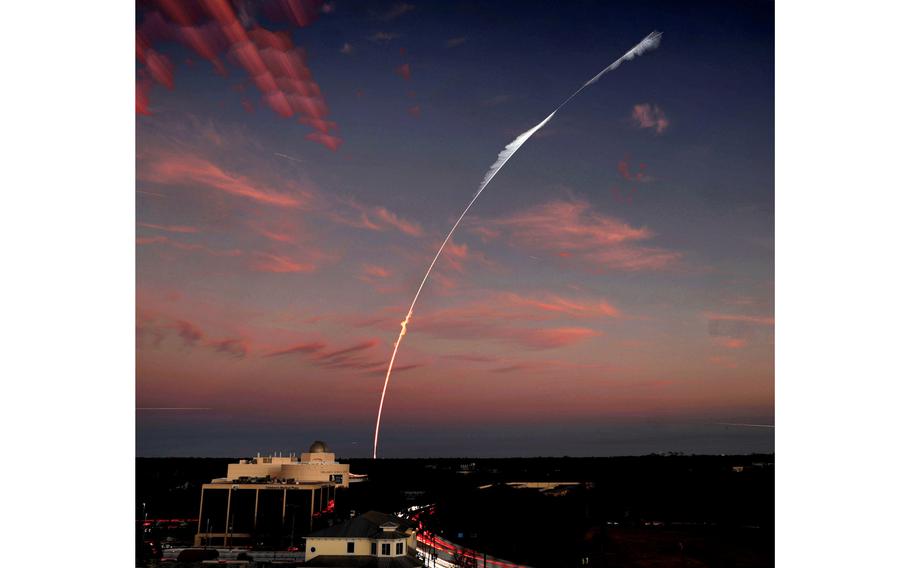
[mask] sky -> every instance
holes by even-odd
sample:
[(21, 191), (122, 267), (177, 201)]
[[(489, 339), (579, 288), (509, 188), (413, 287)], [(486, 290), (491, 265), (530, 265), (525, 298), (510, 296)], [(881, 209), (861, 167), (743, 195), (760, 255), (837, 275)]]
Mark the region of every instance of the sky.
[(488, 187), (449, 244), (417, 305), (386, 397), (379, 457), (584, 455), (773, 452), (773, 299), (773, 4), (769, 2), (420, 2), (153, 0), (137, 4), (136, 61), (137, 454), (141, 456), (230, 456), (303, 451), (313, 439), (324, 439), (339, 457), (368, 457), (387, 360), (410, 301), (436, 249), (504, 145), (548, 115), (572, 92), (654, 30), (664, 32), (660, 49), (626, 63), (578, 96), (516, 153)]

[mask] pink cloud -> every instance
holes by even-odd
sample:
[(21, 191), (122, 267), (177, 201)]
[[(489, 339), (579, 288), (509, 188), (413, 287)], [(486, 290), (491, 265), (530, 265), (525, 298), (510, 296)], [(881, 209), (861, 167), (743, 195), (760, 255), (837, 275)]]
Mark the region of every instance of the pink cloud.
[(669, 268), (680, 259), (681, 254), (655, 247), (643, 246), (640, 242), (651, 239), (656, 235), (646, 227), (634, 227), (619, 219), (597, 213), (586, 200), (558, 200), (535, 206), (501, 218), (473, 223), (482, 226), (488, 231), (492, 228), (506, 234), (514, 245), (552, 253), (563, 258), (576, 258), (596, 267), (626, 271), (657, 270)]
[(270, 240), (278, 242), (287, 243), (293, 243), (295, 240), (292, 235), (275, 231), (271, 231), (266, 229), (259, 229), (259, 233), (263, 236)]
[(575, 318), (606, 317), (616, 318), (621, 315), (620, 311), (605, 300), (590, 301), (566, 298), (551, 294), (540, 298), (525, 297), (514, 293), (505, 293), (504, 298), (507, 303), (517, 307), (525, 307), (540, 311), (554, 314), (558, 316), (566, 316)]
[(312, 24), (318, 17), (320, 13), (326, 13), (331, 11), (331, 6), (325, 3), (321, 0), (266, 0), (263, 4), (264, 12), (272, 19), (288, 22), (302, 28)]
[(177, 320), (175, 323), (178, 334), (187, 346), (194, 345), (202, 339), (204, 335), (201, 329), (196, 325), (184, 320)]
[(151, 49), (147, 49), (144, 54), (144, 58), (149, 75), (152, 79), (170, 89), (174, 88), (173, 77), (173, 65), (167, 57)]
[[(169, 88), (173, 88), (173, 66), (167, 57), (155, 51), (152, 46), (159, 41), (177, 41), (212, 63), (217, 72), (224, 75), (226, 71), (220, 57), (224, 52), (231, 62), (244, 70), (261, 94), (265, 105), (282, 117), (289, 118), (295, 115), (314, 120), (324, 120), (328, 114), (328, 107), (310, 68), (306, 64), (304, 50), (295, 47), (289, 31), (270, 31), (259, 26), (250, 10), (245, 10), (240, 19), (229, 0), (203, 0), (198, 3), (181, 2), (176, 0), (162, 0), (157, 3), (157, 9), (148, 11), (137, 29), (136, 56), (141, 65), (140, 73)], [(325, 7), (320, 0), (267, 0), (261, 4), (262, 11), (269, 19), (302, 27), (312, 24)], [(137, 113), (148, 114), (148, 84), (137, 83)], [(334, 150), (340, 143), (340, 138), (336, 135), (331, 137), (317, 136), (307, 138)], [(243, 100), (244, 107), (251, 111), (251, 102)]]
[(285, 256), (261, 252), (254, 253), (255, 259), (252, 265), (253, 269), (260, 272), (283, 273), (290, 273), (311, 272), (317, 268), (314, 263), (294, 260)]
[(592, 329), (581, 327), (564, 327), (566, 328), (544, 329), (529, 329), (519, 330), (517, 334), (509, 338), (531, 349), (551, 349), (568, 346), (575, 344), (596, 336), (601, 335), (601, 333)]
[(383, 279), (387, 278), (391, 275), (391, 271), (383, 267), (376, 265), (368, 264), (364, 264), (362, 268), (362, 276), (370, 278), (378, 278)]
[(653, 180), (649, 175), (645, 173), (646, 165), (643, 163), (638, 164), (637, 171), (633, 172), (630, 160), (627, 156), (618, 162), (617, 168), (619, 172), (625, 180), (636, 182), (648, 182)]
[[(311, 364), (328, 369), (348, 369), (368, 373), (381, 372), (387, 364), (384, 354), (380, 357), (372, 352), (381, 343), (375, 339), (369, 339), (342, 347), (331, 347), (324, 341), (313, 341), (292, 346), (267, 353), (265, 357), (276, 357), (294, 355), (302, 358)], [(421, 364), (411, 364), (395, 368), (399, 371), (416, 368)]]
[[(457, 340), (478, 340), (487, 339), (510, 343), (534, 350), (552, 349), (576, 344), (602, 334), (597, 330), (579, 326), (562, 326), (551, 328), (543, 328), (538, 324), (528, 327), (514, 324), (523, 321), (537, 322), (556, 319), (578, 319), (595, 316), (586, 312), (582, 315), (574, 308), (544, 303), (538, 304), (534, 302), (506, 295), (498, 296), (489, 303), (477, 303), (440, 310), (415, 317), (410, 328), (411, 332), (427, 333), (438, 338)], [(378, 325), (391, 329), (398, 321), (393, 317), (361, 321), (363, 325)]]
[(393, 229), (414, 237), (423, 236), (423, 230), (418, 223), (406, 220), (384, 207), (380, 206), (368, 206), (352, 199), (341, 201), (338, 206), (347, 206), (353, 213), (342, 212), (340, 207), (335, 211), (329, 213), (332, 219), (341, 224), (374, 231), (382, 231)]
[(273, 357), (291, 355), (306, 355), (317, 352), (324, 349), (326, 346), (325, 342), (317, 341), (294, 345), (283, 349), (270, 352), (265, 355), (267, 357)]
[(373, 213), (383, 224), (396, 229), (403, 233), (413, 236), (421, 236), (423, 232), (420, 226), (416, 223), (405, 220), (394, 213), (385, 208), (380, 206), (373, 209)]
[(308, 133), (306, 137), (307, 139), (321, 144), (332, 151), (336, 151), (340, 146), (342, 142), (341, 138), (319, 132)]
[(169, 232), (186, 234), (191, 233), (198, 233), (199, 229), (195, 227), (174, 225), (163, 225), (148, 223), (143, 223), (141, 222), (137, 224), (142, 227), (158, 230)]
[(178, 241), (164, 236), (155, 236), (151, 237), (143, 237), (137, 238), (137, 245), (141, 246), (152, 245), (163, 245), (183, 251), (202, 252), (213, 256), (224, 257), (235, 257), (240, 256), (244, 253), (238, 249), (220, 250), (216, 250), (201, 244)]
[(208, 345), (213, 348), (216, 352), (223, 353), (239, 358), (245, 357), (248, 353), (250, 348), (247, 342), (241, 339), (233, 339), (229, 338), (210, 342)]
[(632, 115), (633, 120), (639, 128), (646, 129), (654, 129), (656, 133), (661, 134), (667, 129), (670, 123), (665, 114), (658, 106), (645, 103), (634, 105)]
[(407, 62), (395, 69), (395, 73), (402, 77), (403, 79), (407, 80), (411, 80), (411, 71), (410, 66)]
[(716, 342), (722, 347), (729, 349), (740, 349), (746, 346), (747, 342), (744, 338), (739, 338), (719, 337)]
[(147, 311), (140, 310), (137, 315), (137, 340), (141, 341), (146, 337), (151, 337), (153, 347), (158, 348), (168, 336), (177, 336), (185, 348), (195, 348), (204, 347), (218, 353), (230, 355), (236, 358), (244, 358), (251, 348), (244, 338), (228, 338), (211, 341), (206, 340), (207, 335), (200, 326), (185, 319), (177, 319)]
[(139, 180), (164, 184), (179, 184), (200, 186), (253, 200), (262, 203), (282, 207), (300, 207), (303, 202), (301, 198), (306, 196), (297, 197), (277, 191), (241, 175), (229, 172), (203, 158), (186, 154), (181, 155), (173, 154), (152, 162), (139, 173)]
[(136, 113), (142, 115), (151, 115), (149, 108), (149, 94), (152, 84), (150, 80), (141, 77), (137, 79), (136, 88)]

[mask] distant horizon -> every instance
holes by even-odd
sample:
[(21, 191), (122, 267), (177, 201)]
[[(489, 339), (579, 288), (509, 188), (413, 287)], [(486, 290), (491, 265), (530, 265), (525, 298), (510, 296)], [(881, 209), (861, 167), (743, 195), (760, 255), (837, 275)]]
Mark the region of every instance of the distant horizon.
[[(773, 456), (775, 452), (761, 452), (726, 454), (692, 454), (668, 452), (666, 453), (655, 453), (632, 455), (586, 456), (565, 455), (515, 456), (490, 457), (486, 456), (448, 456), (412, 457), (384, 457), (373, 458), (369, 456), (365, 457), (344, 458), (335, 456), (337, 461), (342, 462), (353, 460), (372, 461), (417, 460), (459, 460), (463, 459), (482, 460), (538, 459), (601, 459), (624, 458), (655, 457), (737, 457), (760, 456)], [(137, 455), (135, 459), (243, 459), (256, 456), (245, 455), (227, 456), (200, 456), (196, 455), (166, 456), (145, 456)]]

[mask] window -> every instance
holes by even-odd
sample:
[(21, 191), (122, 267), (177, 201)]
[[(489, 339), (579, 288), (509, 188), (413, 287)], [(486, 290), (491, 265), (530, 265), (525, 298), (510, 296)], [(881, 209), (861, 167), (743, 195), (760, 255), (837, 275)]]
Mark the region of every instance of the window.
[(376, 555), (377, 551), (377, 545), (375, 542), (371, 542), (370, 545), (370, 554), (374, 556)]
[(311, 547), (310, 550), (311, 554), (312, 553), (316, 551), (316, 547)]
[(347, 553), (349, 554), (353, 554), (355, 549), (355, 543), (353, 542), (347, 542)]
[(381, 545), (382, 555), (387, 556), (391, 555), (390, 551), (391, 547), (390, 543), (384, 543)]
[(396, 544), (396, 555), (402, 555), (403, 553), (403, 543), (399, 542), (397, 543)]

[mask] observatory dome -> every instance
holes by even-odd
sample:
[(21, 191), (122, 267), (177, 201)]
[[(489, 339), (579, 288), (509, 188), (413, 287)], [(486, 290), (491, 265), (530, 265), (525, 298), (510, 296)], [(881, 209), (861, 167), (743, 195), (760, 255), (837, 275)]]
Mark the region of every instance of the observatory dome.
[(325, 442), (317, 440), (312, 443), (309, 449), (309, 453), (327, 453), (328, 449), (327, 445)]

